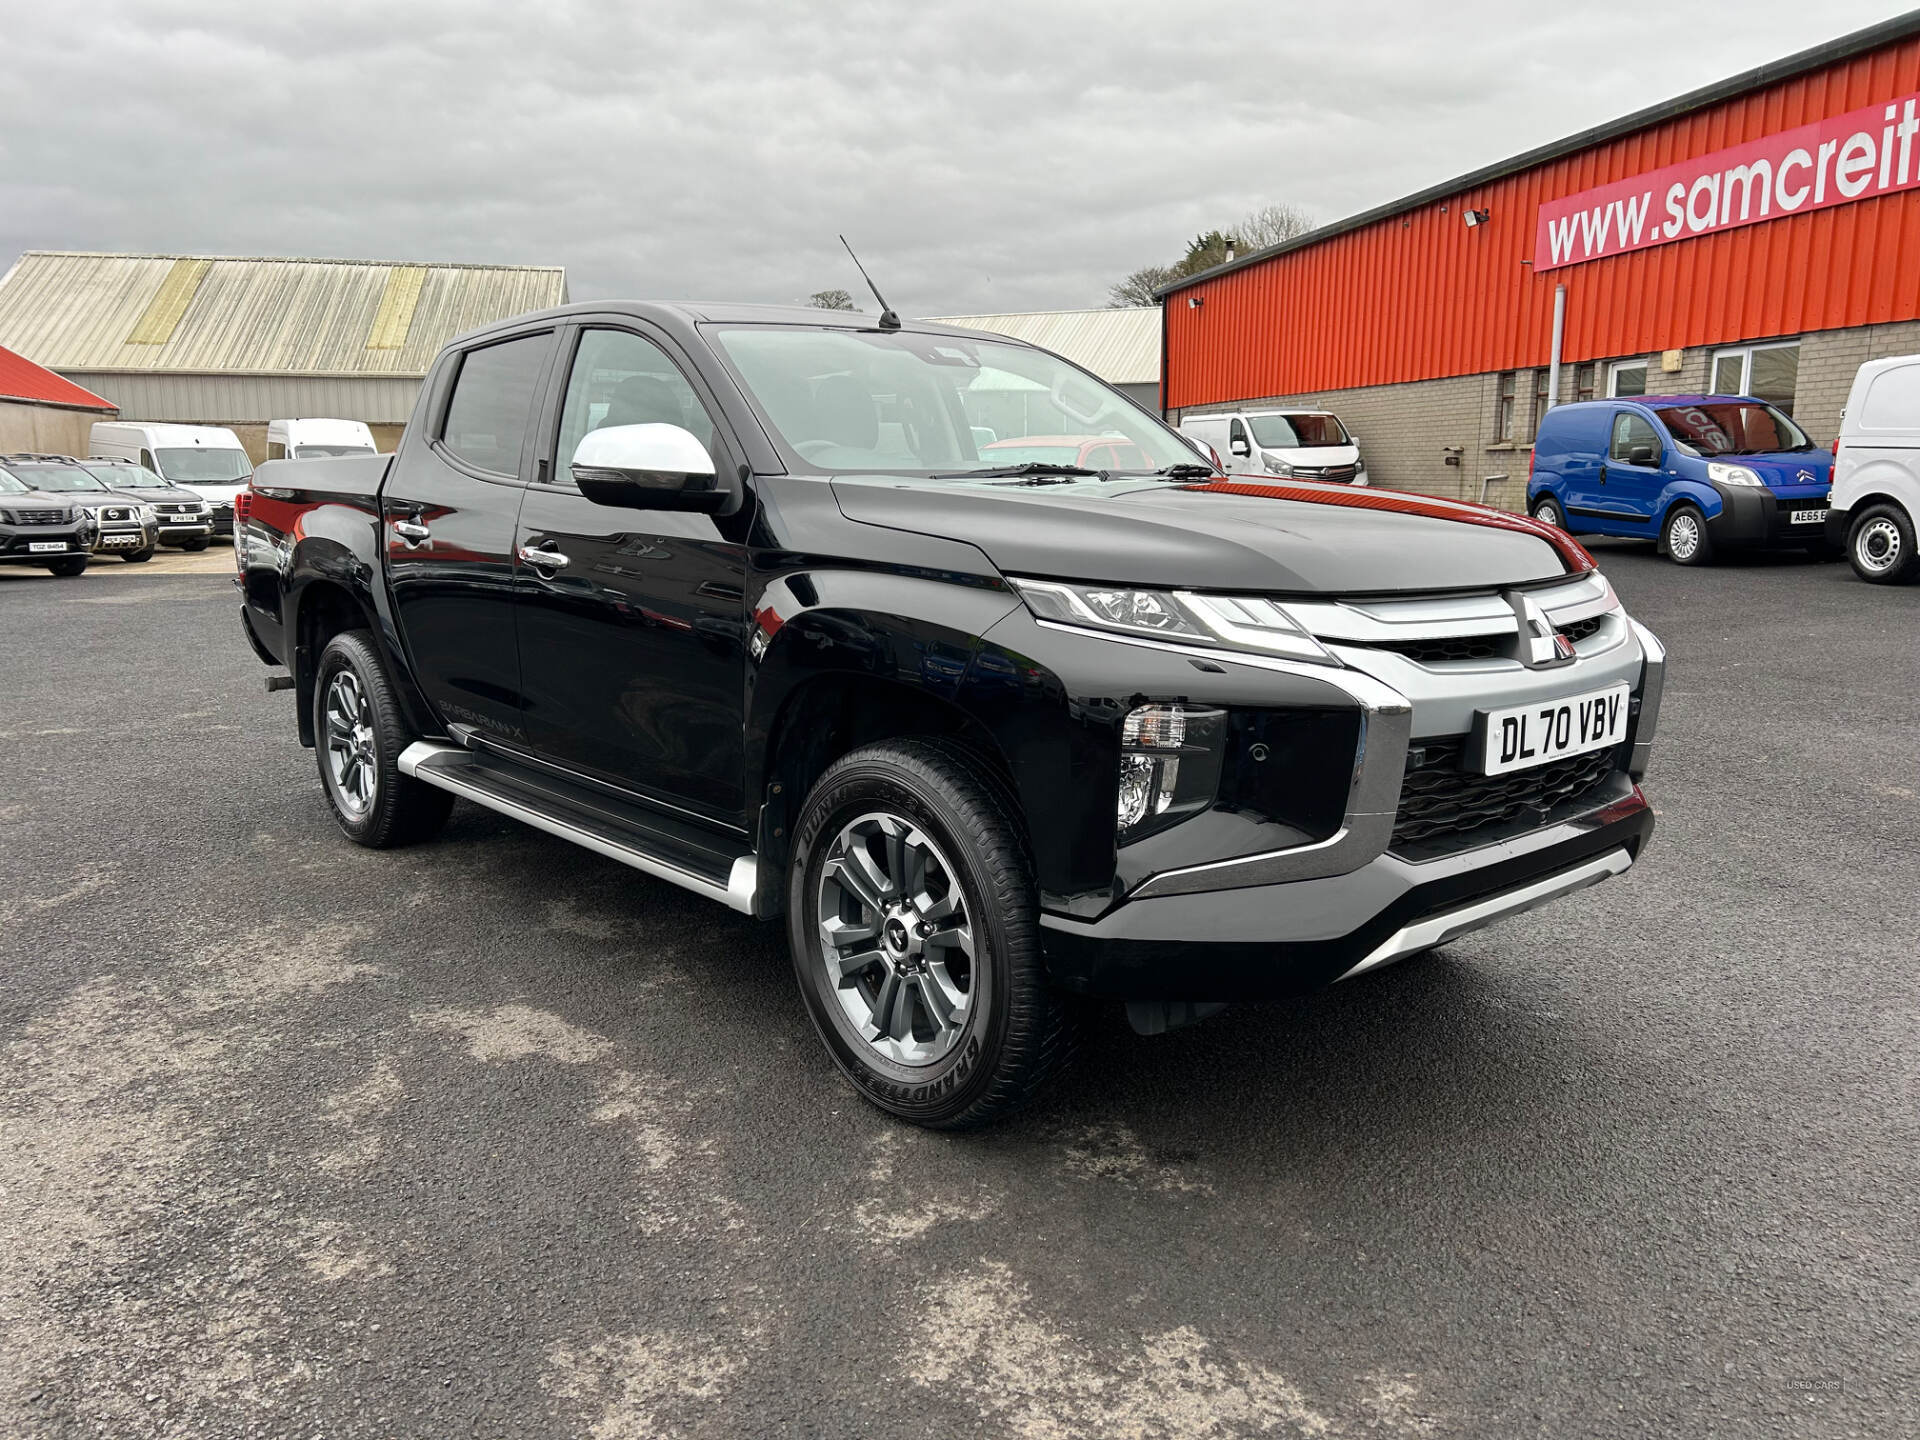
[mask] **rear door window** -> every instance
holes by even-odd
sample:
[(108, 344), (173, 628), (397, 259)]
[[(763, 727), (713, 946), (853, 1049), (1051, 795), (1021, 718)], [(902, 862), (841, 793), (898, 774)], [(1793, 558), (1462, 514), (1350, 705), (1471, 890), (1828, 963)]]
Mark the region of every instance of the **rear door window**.
[(550, 332), (513, 339), (469, 352), (463, 357), (448, 406), (440, 440), (447, 450), (470, 466), (493, 474), (517, 477), (534, 401), (552, 338)]

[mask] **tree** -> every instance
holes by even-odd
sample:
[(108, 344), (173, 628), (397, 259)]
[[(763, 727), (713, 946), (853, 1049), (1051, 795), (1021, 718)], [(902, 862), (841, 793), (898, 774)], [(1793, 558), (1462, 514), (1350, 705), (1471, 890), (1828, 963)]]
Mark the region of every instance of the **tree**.
[(1297, 206), (1281, 203), (1267, 205), (1251, 212), (1239, 222), (1236, 231), (1248, 251), (1265, 249), (1295, 238), (1314, 228), (1314, 221), (1307, 211)]
[(1212, 228), (1189, 241), (1185, 253), (1171, 265), (1146, 265), (1109, 289), (1109, 309), (1158, 304), (1154, 291), (1172, 283), (1216, 267), (1238, 257), (1292, 239), (1315, 228), (1309, 212), (1288, 204), (1271, 204), (1249, 213), (1232, 232)]
[(1158, 305), (1154, 291), (1180, 277), (1173, 267), (1157, 265), (1147, 265), (1130, 274), (1122, 281), (1111, 287), (1108, 308), (1125, 308)]
[(808, 303), (815, 308), (839, 311), (853, 311), (855, 307), (852, 297), (846, 289), (827, 289), (812, 293)]

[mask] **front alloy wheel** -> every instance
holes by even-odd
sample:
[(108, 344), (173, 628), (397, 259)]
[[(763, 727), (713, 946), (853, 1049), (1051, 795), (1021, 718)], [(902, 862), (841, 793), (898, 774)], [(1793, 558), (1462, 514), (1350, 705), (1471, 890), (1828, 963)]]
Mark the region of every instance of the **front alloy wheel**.
[(903, 816), (874, 811), (848, 822), (834, 838), (821, 871), (818, 899), (823, 977), (855, 1031), (880, 1056), (904, 1066), (928, 1065), (949, 1054), (963, 1032), (974, 995), (974, 939), (967, 904), (951, 862), (925, 832)]

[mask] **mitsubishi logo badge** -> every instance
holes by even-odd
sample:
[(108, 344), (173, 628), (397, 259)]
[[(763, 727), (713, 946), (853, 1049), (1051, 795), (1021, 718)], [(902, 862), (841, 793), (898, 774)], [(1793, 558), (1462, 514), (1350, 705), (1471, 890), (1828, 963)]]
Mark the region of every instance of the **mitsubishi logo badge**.
[(1548, 669), (1572, 663), (1577, 657), (1573, 642), (1556, 630), (1536, 601), (1529, 596), (1510, 592), (1507, 598), (1518, 622), (1520, 645), (1519, 658), (1529, 669)]

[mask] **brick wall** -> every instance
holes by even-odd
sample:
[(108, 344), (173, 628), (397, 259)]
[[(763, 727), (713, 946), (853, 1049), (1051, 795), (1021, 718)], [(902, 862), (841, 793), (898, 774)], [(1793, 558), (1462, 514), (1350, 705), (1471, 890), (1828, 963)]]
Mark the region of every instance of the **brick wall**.
[[(1195, 407), (1170, 418), (1240, 409), (1300, 407), (1334, 410), (1358, 438), (1373, 484), (1456, 499), (1481, 500), (1510, 510), (1524, 507), (1533, 423), (1534, 372), (1522, 369), (1515, 376), (1515, 442), (1496, 441), (1500, 375), (1492, 373), (1402, 384), (1249, 399), (1238, 404)], [(1837, 433), (1844, 404), (1859, 365), (1868, 359), (1920, 352), (1920, 321), (1802, 334), (1794, 416), (1817, 444), (1828, 445)], [(1710, 387), (1714, 346), (1682, 350), (1677, 370), (1664, 370), (1664, 351), (1595, 362), (1595, 398), (1605, 398), (1609, 365), (1616, 360), (1647, 359), (1650, 393), (1705, 393)], [(1562, 364), (1559, 402), (1576, 399), (1580, 364)], [(1459, 465), (1445, 463), (1457, 449)]]

